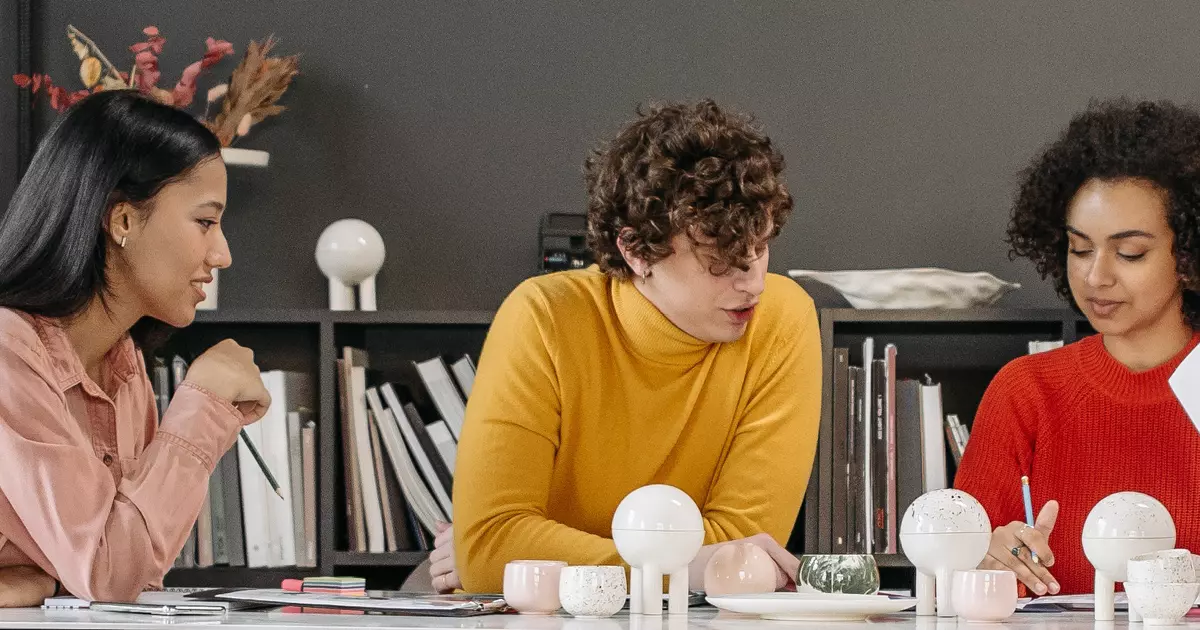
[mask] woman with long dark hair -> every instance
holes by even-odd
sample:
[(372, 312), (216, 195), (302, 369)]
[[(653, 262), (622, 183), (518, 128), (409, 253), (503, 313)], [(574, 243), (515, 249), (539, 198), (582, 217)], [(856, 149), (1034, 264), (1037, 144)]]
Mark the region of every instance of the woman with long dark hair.
[(226, 174), (216, 138), (192, 116), (127, 90), (100, 92), (76, 104), (44, 137), (0, 224), (0, 568), (0, 605), (33, 605), (51, 593), (66, 592), (90, 600), (128, 601), (159, 582), (177, 557), (201, 508), (213, 465), (233, 444), (242, 425), (259, 420), (270, 402), (251, 351), (227, 339), (196, 359), (160, 420), (141, 351), (156, 328), (187, 326), (192, 321), (213, 269), (228, 267), (232, 259), (220, 224), (226, 200)]

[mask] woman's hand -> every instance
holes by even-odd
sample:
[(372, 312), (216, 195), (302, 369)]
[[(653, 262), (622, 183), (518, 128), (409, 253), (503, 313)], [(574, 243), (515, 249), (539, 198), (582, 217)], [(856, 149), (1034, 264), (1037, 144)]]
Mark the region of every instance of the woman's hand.
[(55, 580), (36, 566), (10, 566), (0, 568), (0, 608), (29, 607), (40, 606), (47, 597), (53, 596), (56, 588)]
[(240, 345), (231, 339), (226, 339), (209, 349), (193, 361), (187, 373), (186, 380), (235, 405), (243, 413), (245, 425), (252, 423), (263, 417), (271, 402), (271, 398), (262, 381), (260, 371), (254, 360), (253, 351)]
[(453, 531), (452, 524), (448, 523), (438, 522), (436, 526), (437, 531), (434, 548), (430, 555), (430, 569), (431, 583), (434, 591), (441, 594), (450, 593), (462, 588), (462, 584), (456, 570), (453, 543)]
[(782, 589), (793, 583), (799, 570), (800, 562), (798, 558), (779, 544), (769, 534), (761, 533), (742, 539), (703, 546), (689, 565), (689, 590), (704, 590), (705, 569), (713, 554), (722, 546), (735, 543), (752, 543), (764, 550), (776, 564), (776, 590)]
[[(978, 568), (998, 570), (1006, 569), (1014, 572), (1018, 579), (1038, 595), (1057, 594), (1060, 588), (1055, 578), (1047, 569), (1053, 565), (1054, 557), (1048, 543), (1048, 539), (1055, 525), (1059, 510), (1059, 504), (1051, 499), (1041, 510), (1033, 527), (1018, 521), (996, 528), (992, 535), (988, 554), (980, 564)], [(1033, 559), (1031, 551), (1037, 555), (1037, 563)]]

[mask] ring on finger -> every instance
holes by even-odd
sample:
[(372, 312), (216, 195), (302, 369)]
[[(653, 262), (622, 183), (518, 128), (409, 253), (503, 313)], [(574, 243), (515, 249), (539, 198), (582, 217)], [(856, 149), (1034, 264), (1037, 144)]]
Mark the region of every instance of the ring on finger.
[(1015, 557), (1020, 557), (1020, 551), (1022, 547), (1020, 546), (1015, 546), (1010, 549), (1011, 554)]

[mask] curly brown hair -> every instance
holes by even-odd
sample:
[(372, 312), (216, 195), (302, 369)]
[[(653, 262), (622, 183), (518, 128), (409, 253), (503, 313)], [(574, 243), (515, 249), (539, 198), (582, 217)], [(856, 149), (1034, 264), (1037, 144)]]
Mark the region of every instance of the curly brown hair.
[(720, 275), (731, 268), (747, 268), (765, 242), (779, 233), (793, 208), (793, 200), (781, 177), (785, 162), (770, 140), (744, 115), (726, 111), (709, 99), (692, 105), (669, 104), (652, 107), (647, 113), (638, 108), (639, 118), (626, 126), (615, 139), (591, 152), (584, 165), (588, 196), (588, 244), (601, 269), (614, 277), (627, 278), (633, 273), (618, 247), (619, 238), (632, 254), (651, 265), (673, 254), (670, 239), (679, 234), (687, 234), (694, 244), (711, 245), (716, 259), (709, 271)]
[(1074, 118), (1059, 138), (1042, 152), (1022, 174), (1022, 184), (1014, 206), (1006, 241), (1011, 246), (1010, 257), (1021, 256), (1031, 259), (1042, 278), (1052, 277), (1058, 294), (1078, 310), (1068, 285), (1066, 219), (1067, 207), (1078, 190), (1089, 180), (1117, 181), (1129, 178), (1151, 182), (1167, 195), (1166, 218), (1174, 234), (1173, 251), (1178, 272), (1183, 278), (1183, 313), (1194, 329), (1200, 325), (1200, 296), (1196, 291), (1200, 270), (1200, 113), (1168, 101), (1140, 102), (1117, 99), (1091, 103), (1085, 111)]

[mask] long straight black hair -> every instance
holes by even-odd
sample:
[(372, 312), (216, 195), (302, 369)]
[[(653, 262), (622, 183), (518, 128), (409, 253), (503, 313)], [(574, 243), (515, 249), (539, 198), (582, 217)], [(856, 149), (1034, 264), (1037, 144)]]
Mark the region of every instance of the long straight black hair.
[[(114, 90), (96, 93), (75, 104), (65, 115), (58, 119), (41, 142), (4, 215), (0, 219), (0, 306), (58, 319), (77, 314), (97, 295), (103, 302), (110, 288), (105, 274), (107, 248), (105, 224), (113, 205), (127, 201), (144, 214), (153, 210), (150, 201), (166, 184), (184, 177), (201, 162), (219, 155), (220, 145), (215, 135), (194, 117), (181, 110), (155, 102), (133, 90)], [(144, 319), (131, 332), (140, 347), (160, 337), (162, 324)]]

